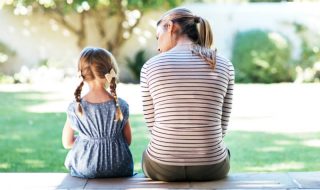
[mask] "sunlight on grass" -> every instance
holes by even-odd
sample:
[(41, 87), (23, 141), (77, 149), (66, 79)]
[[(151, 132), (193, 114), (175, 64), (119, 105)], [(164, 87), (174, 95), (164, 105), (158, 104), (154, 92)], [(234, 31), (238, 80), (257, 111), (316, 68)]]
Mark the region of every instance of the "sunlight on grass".
[(32, 149), (28, 148), (18, 148), (17, 147), (16, 152), (21, 153), (31, 153), (36, 152)]
[(312, 140), (303, 141), (303, 144), (307, 146), (314, 147), (320, 147), (320, 140), (316, 139), (312, 139)]
[(10, 136), (6, 135), (0, 135), (0, 140), (17, 140), (15, 141), (20, 140), (21, 140), (21, 136), (16, 134), (11, 134)]
[(260, 148), (256, 151), (263, 152), (281, 152), (285, 149), (282, 147), (262, 147), (264, 148)]
[(292, 170), (290, 171), (297, 170), (303, 170), (305, 166), (304, 163), (298, 162), (287, 162), (283, 163), (277, 163), (269, 165), (265, 165), (252, 167), (247, 167), (246, 170), (251, 171), (262, 171), (273, 172), (281, 170)]
[[(65, 97), (64, 98), (62, 94), (43, 94), (45, 95), (41, 95), (41, 99), (42, 99), (45, 101), (37, 104), (26, 106), (25, 107), (25, 111), (35, 113), (46, 113), (61, 112), (65, 112), (67, 107), (69, 104), (73, 99), (70, 99), (70, 101), (67, 101)], [(38, 100), (39, 99), (39, 95), (32, 95), (24, 98), (29, 100), (34, 99), (36, 100), (38, 96)], [(66, 96), (65, 94), (63, 95)]]
[(9, 163), (0, 163), (0, 169), (7, 169), (11, 166), (10, 165)]
[(30, 167), (39, 168), (44, 168), (45, 166), (45, 165), (44, 161), (40, 160), (25, 160), (24, 163), (29, 165)]
[(66, 111), (67, 105), (69, 104), (59, 101), (50, 101), (52, 102), (48, 102), (31, 106), (26, 107), (25, 110), (25, 111), (33, 113), (47, 113), (58, 112), (62, 112)]
[(137, 171), (142, 171), (141, 164), (140, 162), (135, 162), (134, 165), (134, 170)]
[(291, 141), (281, 140), (277, 140), (273, 142), (278, 145), (283, 145), (281, 146), (285, 145), (289, 145), (293, 143)]

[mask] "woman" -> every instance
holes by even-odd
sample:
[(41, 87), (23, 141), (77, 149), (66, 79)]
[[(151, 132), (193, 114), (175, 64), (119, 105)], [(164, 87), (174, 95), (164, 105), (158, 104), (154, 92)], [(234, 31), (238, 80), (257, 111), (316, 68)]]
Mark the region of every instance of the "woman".
[(204, 19), (195, 15), (189, 10), (182, 8), (177, 8), (169, 11), (157, 22), (157, 30), (158, 48), (161, 53), (146, 62), (141, 71), (141, 83), (144, 113), (147, 125), (151, 134), (151, 139), (142, 159), (142, 166), (144, 174), (154, 180), (171, 181), (203, 181), (220, 179), (225, 177), (229, 171), (229, 166), (230, 153), (223, 141), (227, 128), (232, 105), (232, 97), (234, 81), (234, 68), (230, 61), (216, 54), (215, 50), (210, 49), (213, 39), (209, 23)]

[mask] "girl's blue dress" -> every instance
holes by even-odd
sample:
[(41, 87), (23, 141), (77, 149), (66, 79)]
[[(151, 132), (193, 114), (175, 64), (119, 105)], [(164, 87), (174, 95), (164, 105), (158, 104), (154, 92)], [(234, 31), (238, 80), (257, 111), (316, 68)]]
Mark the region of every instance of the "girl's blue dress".
[(101, 103), (90, 103), (82, 99), (80, 102), (84, 111), (84, 115), (80, 116), (76, 115), (77, 104), (75, 101), (70, 104), (67, 111), (67, 114), (69, 118), (73, 129), (79, 134), (75, 141), (73, 148), (69, 152), (65, 161), (65, 166), (69, 169), (72, 176), (84, 178), (109, 177), (124, 177), (133, 175), (133, 161), (131, 152), (123, 134), (123, 129), (128, 120), (129, 114), (129, 106), (124, 100), (119, 98), (120, 107), (123, 114), (123, 121), (114, 122), (116, 110), (115, 101), (111, 100)]

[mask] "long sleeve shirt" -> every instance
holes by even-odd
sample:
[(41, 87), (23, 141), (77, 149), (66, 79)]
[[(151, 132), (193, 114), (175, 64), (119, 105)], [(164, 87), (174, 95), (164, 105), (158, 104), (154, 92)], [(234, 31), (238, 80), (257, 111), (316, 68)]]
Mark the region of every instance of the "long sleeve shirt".
[(157, 162), (168, 165), (186, 166), (197, 165), (209, 165), (222, 162), (227, 157), (227, 151), (223, 139), (226, 133), (231, 112), (234, 81), (234, 67), (230, 61), (218, 55), (216, 57), (216, 64), (214, 69), (203, 59), (196, 55), (192, 54), (190, 50), (170, 50), (154, 57), (145, 63), (141, 71), (141, 79), (140, 84), (142, 93), (143, 105), (143, 111), (147, 126), (151, 134), (151, 139), (146, 152), (151, 159)]

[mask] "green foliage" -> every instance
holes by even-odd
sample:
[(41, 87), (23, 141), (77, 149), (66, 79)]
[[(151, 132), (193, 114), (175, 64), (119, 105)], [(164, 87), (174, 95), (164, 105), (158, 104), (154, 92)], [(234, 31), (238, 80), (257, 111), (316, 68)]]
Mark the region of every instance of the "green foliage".
[(293, 2), (293, 0), (249, 0), (249, 2)]
[(143, 65), (148, 59), (146, 56), (146, 51), (144, 50), (139, 50), (136, 54), (133, 59), (126, 58), (129, 69), (130, 69), (134, 76), (136, 81), (138, 82), (140, 78), (140, 72)]
[(166, 8), (164, 9), (175, 7), (183, 3), (185, 1), (183, 0), (128, 0), (128, 6), (129, 8), (134, 6), (138, 8), (139, 9), (145, 10), (148, 9), (159, 9), (159, 7)]
[(94, 11), (103, 9), (108, 8), (108, 12), (110, 16), (118, 13), (119, 9), (119, 5), (130, 10), (134, 9), (138, 9), (142, 11), (153, 9), (159, 9), (159, 7), (166, 9), (177, 6), (184, 2), (184, 0), (115, 0), (117, 1), (111, 0), (67, 0), (69, 1), (63, 0), (51, 0), (45, 1), (39, 0), (33, 1), (35, 0), (13, 0), (5, 3), (4, 2), (4, 6), (9, 6), (13, 7), (24, 6), (26, 7), (31, 6), (35, 9), (41, 9), (44, 11), (54, 11), (59, 10), (59, 14), (74, 13), (80, 13), (84, 11)]
[(7, 62), (10, 56), (14, 56), (15, 55), (15, 51), (10, 48), (9, 46), (4, 43), (0, 41), (0, 67), (2, 63), (3, 64)]
[(14, 81), (12, 77), (5, 74), (2, 69), (3, 69), (4, 66), (10, 62), (10, 58), (14, 57), (16, 53), (14, 50), (13, 50), (8, 46), (4, 43), (0, 41), (0, 83), (13, 83), (13, 81)]
[(296, 60), (297, 68), (297, 80), (300, 82), (320, 82), (320, 35), (310, 30), (305, 26), (303, 24), (297, 23), (293, 23), (293, 26), (297, 34), (300, 38), (301, 42), (301, 52), (298, 60)]
[[(144, 13), (149, 10), (162, 9), (168, 9), (177, 6), (183, 2), (183, 0), (89, 0), (45, 0), (47, 1), (39, 0), (32, 1), (30, 0), (10, 0), (12, 1), (0, 2), (0, 8), (5, 7), (11, 9), (15, 15), (20, 15), (24, 16), (36, 12), (43, 14), (48, 17), (53, 19), (68, 30), (74, 35), (76, 36), (79, 49), (83, 48), (89, 44), (87, 41), (88, 35), (86, 31), (90, 30), (86, 18), (90, 17), (90, 19), (94, 24), (97, 31), (96, 37), (100, 39), (100, 46), (107, 49), (116, 56), (118, 55), (120, 47), (129, 39), (134, 28), (137, 27)], [(110, 19), (115, 19), (115, 22), (111, 30), (115, 30), (113, 37), (106, 37), (110, 31), (110, 27), (106, 27)], [(71, 20), (68, 15), (72, 15), (79, 18)]]
[(291, 60), (291, 46), (287, 39), (278, 33), (273, 32), (269, 31), (255, 30), (248, 30), (250, 31), (238, 32), (235, 37), (232, 54), (232, 61), (235, 67), (236, 73), (236, 81), (242, 83), (267, 83), (286, 82), (290, 82), (294, 80), (295, 76), (295, 68)]
[(0, 73), (0, 84), (10, 84), (14, 83), (14, 78), (12, 76), (6, 75)]

